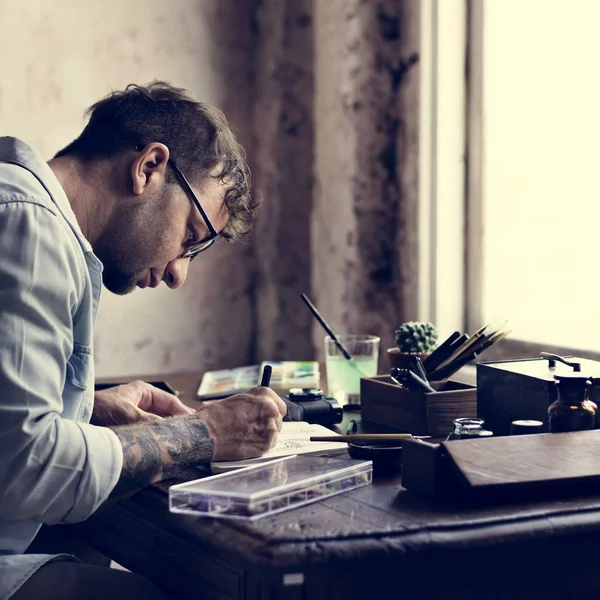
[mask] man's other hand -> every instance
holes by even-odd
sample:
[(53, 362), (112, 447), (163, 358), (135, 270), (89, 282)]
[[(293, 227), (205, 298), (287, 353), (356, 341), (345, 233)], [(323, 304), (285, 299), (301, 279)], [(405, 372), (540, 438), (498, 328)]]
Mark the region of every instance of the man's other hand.
[(248, 392), (234, 395), (222, 400), (208, 402), (196, 412), (207, 428), (213, 443), (213, 461), (244, 459), (261, 456), (273, 446), (282, 427), (282, 419), (285, 415), (287, 407), (281, 398), (270, 388), (256, 387)]
[(91, 422), (96, 425), (109, 426), (125, 425), (139, 422), (160, 420), (165, 417), (188, 414), (194, 412), (191, 408), (186, 407), (176, 396), (142, 381), (136, 381), (95, 392), (94, 407)]

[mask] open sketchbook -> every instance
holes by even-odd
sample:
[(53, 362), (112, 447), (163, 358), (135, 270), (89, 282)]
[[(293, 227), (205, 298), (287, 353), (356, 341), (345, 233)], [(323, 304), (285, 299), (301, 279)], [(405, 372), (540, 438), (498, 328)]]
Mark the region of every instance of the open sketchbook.
[(275, 458), (292, 455), (339, 450), (347, 450), (347, 442), (312, 442), (308, 440), (312, 436), (336, 436), (336, 433), (321, 425), (302, 422), (283, 422), (283, 426), (275, 446), (261, 457), (237, 461), (211, 462), (211, 470), (212, 474), (220, 473), (266, 461)]

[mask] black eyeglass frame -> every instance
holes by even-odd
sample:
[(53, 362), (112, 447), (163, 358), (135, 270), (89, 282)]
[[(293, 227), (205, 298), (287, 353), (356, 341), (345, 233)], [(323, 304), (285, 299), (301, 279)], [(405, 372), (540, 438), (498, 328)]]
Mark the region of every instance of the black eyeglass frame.
[(216, 239), (220, 234), (213, 226), (194, 191), (186, 178), (175, 162), (171, 159), (167, 162), (173, 169), (179, 179), (181, 185), (202, 216), (209, 230), (209, 236), (189, 245), (179, 258), (188, 258), (192, 260), (199, 254), (213, 245)]

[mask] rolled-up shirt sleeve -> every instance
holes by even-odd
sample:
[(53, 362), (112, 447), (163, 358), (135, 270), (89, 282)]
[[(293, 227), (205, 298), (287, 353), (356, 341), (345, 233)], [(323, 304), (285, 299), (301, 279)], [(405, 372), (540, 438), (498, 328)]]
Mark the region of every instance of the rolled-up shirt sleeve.
[(72, 316), (78, 302), (81, 271), (76, 265), (77, 255), (56, 215), (27, 198), (5, 198), (0, 203), (0, 519), (8, 521), (35, 520), (44, 523), (72, 522), (84, 520), (104, 502), (118, 481), (122, 466), (122, 447), (112, 430), (64, 418), (62, 396), (68, 361), (73, 351)]

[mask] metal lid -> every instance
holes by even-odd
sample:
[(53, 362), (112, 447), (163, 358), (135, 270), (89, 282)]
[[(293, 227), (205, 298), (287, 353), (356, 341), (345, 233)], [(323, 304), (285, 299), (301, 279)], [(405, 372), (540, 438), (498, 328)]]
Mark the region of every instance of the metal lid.
[(574, 392), (577, 391), (584, 390), (592, 384), (591, 378), (584, 374), (578, 373), (565, 373), (563, 374), (555, 374), (554, 379), (561, 389)]

